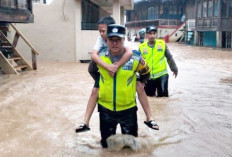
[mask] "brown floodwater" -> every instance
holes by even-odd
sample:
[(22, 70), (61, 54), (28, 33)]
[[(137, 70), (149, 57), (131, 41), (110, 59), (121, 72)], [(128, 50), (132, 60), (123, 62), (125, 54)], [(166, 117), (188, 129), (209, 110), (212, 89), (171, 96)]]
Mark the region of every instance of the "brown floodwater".
[[(138, 102), (138, 114), (139, 136), (146, 140), (149, 144), (149, 148), (136, 151), (127, 148), (120, 151), (115, 151), (101, 148), (100, 144), (99, 117), (96, 108), (90, 122), (90, 131), (85, 133), (75, 134), (75, 128), (83, 121), (87, 102), (93, 86), (93, 81), (87, 71), (88, 64), (84, 63), (39, 62), (37, 71), (33, 71), (23, 72), (19, 75), (0, 75), (0, 156), (8, 157), (29, 156), (37, 157), (38, 156), (71, 156), (101, 156), (105, 157), (110, 156), (138, 156), (136, 157), (145, 156), (168, 157), (173, 156), (180, 157), (184, 156), (193, 157), (199, 156), (204, 157), (232, 156), (232, 50), (225, 50), (190, 46), (173, 43), (169, 43), (168, 46), (173, 55), (179, 69), (179, 74), (175, 79), (170, 70), (169, 89), (170, 97), (164, 98), (149, 97), (149, 101), (152, 112), (154, 118), (160, 126), (160, 131), (155, 131), (150, 129), (143, 123), (145, 116), (140, 104)], [(138, 43), (133, 43), (134, 48), (138, 46)], [(118, 128), (117, 133), (121, 133)]]

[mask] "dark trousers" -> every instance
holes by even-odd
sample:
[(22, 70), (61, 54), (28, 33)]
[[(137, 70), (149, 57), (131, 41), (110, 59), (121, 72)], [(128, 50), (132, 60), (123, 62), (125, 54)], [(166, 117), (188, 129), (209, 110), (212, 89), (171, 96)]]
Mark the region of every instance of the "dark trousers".
[(169, 75), (167, 74), (165, 75), (164, 75), (158, 78), (154, 79), (149, 79), (145, 85), (145, 88), (144, 88), (147, 95), (148, 96), (155, 96), (157, 95), (159, 97), (168, 97), (168, 81)]
[(107, 109), (106, 109), (100, 105), (99, 104), (100, 120), (100, 124), (101, 140), (101, 144), (103, 148), (107, 148), (108, 147), (107, 144), (106, 139), (112, 135), (116, 134), (116, 129), (118, 124), (120, 124), (122, 134), (127, 134), (132, 135), (136, 137), (138, 136), (138, 132), (137, 115), (137, 107), (134, 107), (130, 109), (123, 111), (114, 112)]
[(91, 76), (95, 81), (94, 86), (95, 88), (99, 88), (99, 81), (100, 75), (99, 70), (96, 63), (92, 61), (91, 61), (88, 68), (88, 71)]

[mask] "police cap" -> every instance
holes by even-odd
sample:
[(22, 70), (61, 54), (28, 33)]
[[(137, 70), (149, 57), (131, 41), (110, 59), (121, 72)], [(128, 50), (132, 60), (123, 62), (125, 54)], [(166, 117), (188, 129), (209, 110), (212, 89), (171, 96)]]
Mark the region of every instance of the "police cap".
[(156, 33), (157, 29), (156, 26), (148, 26), (146, 29), (146, 33), (148, 33), (152, 31), (155, 31)]
[(121, 26), (123, 25), (112, 24), (110, 25), (108, 25), (107, 32), (107, 37), (118, 36), (116, 37), (124, 38), (125, 34), (125, 27)]

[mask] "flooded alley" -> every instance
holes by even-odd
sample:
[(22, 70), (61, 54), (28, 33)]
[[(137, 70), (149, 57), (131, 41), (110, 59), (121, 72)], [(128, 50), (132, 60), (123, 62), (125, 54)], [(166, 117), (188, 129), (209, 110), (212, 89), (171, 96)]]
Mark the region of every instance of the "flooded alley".
[[(150, 156), (161, 157), (183, 157), (181, 156), (194, 157), (198, 156), (205, 157), (232, 157), (232, 65), (232, 51), (211, 48), (190, 46), (174, 43), (168, 43), (168, 46), (175, 60), (179, 70), (177, 78), (175, 78), (169, 70), (169, 91), (170, 97), (164, 98), (149, 97), (149, 101), (153, 117), (160, 127), (159, 131), (149, 129), (143, 122), (145, 119), (145, 115), (140, 104), (138, 102), (138, 113), (139, 137), (143, 137), (149, 141), (150, 148), (136, 152), (126, 148), (121, 151), (113, 151), (100, 148), (99, 116), (96, 108), (90, 122), (90, 126), (91, 130), (88, 132), (76, 134), (75, 129), (84, 119), (84, 115), (86, 107), (94, 82), (88, 73), (88, 63), (38, 62), (38, 71), (32, 71), (24, 72), (19, 75), (0, 75), (0, 156), (7, 157), (17, 157), (21, 156), (40, 157), (40, 156), (47, 157), (53, 156), (60, 157), (94, 156), (98, 157), (117, 156), (146, 157)], [(132, 43), (134, 48), (138, 48), (138, 43)]]

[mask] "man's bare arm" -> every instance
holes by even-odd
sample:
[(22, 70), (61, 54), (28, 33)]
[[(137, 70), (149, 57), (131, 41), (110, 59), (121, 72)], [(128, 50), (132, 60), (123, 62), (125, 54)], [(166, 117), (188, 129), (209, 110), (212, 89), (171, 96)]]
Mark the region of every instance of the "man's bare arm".
[(126, 48), (125, 46), (125, 52), (122, 57), (122, 58), (115, 64), (119, 67), (126, 63), (131, 57), (133, 53), (131, 48), (127, 46)]
[(117, 65), (113, 64), (107, 64), (100, 59), (99, 54), (98, 56), (99, 51), (94, 49), (92, 52), (91, 59), (92, 57), (92, 60), (104, 68), (110, 72), (116, 73), (115, 72), (117, 71), (118, 67)]

